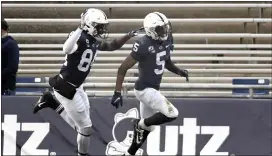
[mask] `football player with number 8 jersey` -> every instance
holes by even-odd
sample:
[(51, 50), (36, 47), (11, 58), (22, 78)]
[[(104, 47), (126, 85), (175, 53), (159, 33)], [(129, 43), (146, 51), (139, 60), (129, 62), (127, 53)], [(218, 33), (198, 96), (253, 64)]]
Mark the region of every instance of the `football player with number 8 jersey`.
[(183, 69), (179, 69), (171, 60), (170, 54), (173, 50), (173, 41), (171, 25), (167, 18), (164, 14), (157, 12), (152, 12), (147, 15), (144, 20), (144, 27), (146, 34), (138, 40), (136, 40), (132, 48), (132, 52), (130, 54), (123, 62), (119, 68), (118, 71), (115, 90), (111, 103), (113, 106), (117, 108), (123, 104), (121, 93), (122, 84), (127, 70), (134, 66), (138, 61), (138, 67), (139, 73), (138, 80), (136, 81), (134, 90), (136, 97), (140, 102), (140, 113), (141, 119), (137, 119), (133, 121), (134, 127), (134, 135), (132, 143), (129, 149), (124, 155), (134, 155), (144, 142), (150, 132), (154, 130), (154, 126), (175, 120), (178, 115), (178, 111), (171, 102), (170, 102), (159, 92), (162, 77), (165, 68), (174, 73), (183, 77), (185, 77), (188, 82), (188, 71)]
[(60, 73), (53, 77), (50, 77), (49, 82), (50, 86), (53, 88), (55, 99), (50, 92), (45, 92), (34, 106), (34, 113), (35, 113), (44, 108), (49, 107), (58, 112), (67, 123), (77, 130), (78, 133), (77, 138), (78, 147), (77, 151), (78, 155), (87, 155), (89, 146), (92, 122), (91, 121), (89, 111), (89, 102), (87, 94), (84, 91), (82, 85), (89, 73), (97, 54), (97, 50), (104, 51), (113, 51), (122, 47), (131, 37), (136, 36), (139, 29), (130, 32), (119, 38), (117, 38), (111, 41), (105, 41), (98, 38), (105, 38), (107, 31), (108, 20), (106, 15), (102, 10), (90, 8), (81, 14), (80, 26), (69, 35), (63, 46), (63, 51), (66, 55), (66, 59), (60, 71)]

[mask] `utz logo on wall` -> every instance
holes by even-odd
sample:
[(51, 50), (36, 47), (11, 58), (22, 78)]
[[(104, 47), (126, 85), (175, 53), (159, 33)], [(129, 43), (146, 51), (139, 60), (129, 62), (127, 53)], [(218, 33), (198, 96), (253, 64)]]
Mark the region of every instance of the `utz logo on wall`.
[[(124, 113), (117, 113), (114, 118), (114, 125), (112, 129), (112, 135), (114, 140), (109, 142), (106, 147), (106, 151), (105, 154), (108, 155), (121, 155), (125, 153), (131, 144), (132, 143), (133, 135), (133, 129), (132, 125), (130, 129), (124, 129), (124, 124), (129, 124), (129, 121), (130, 123), (132, 119), (139, 118), (139, 113), (137, 109), (138, 108), (133, 108)], [(137, 155), (143, 155), (143, 149), (139, 149), (136, 154)], [(121, 131), (124, 133), (119, 133)], [(119, 134), (124, 134), (123, 136)]]
[[(202, 103), (194, 99), (182, 101), (173, 98), (173, 103), (179, 103), (177, 107), (180, 113), (178, 118), (172, 122), (167, 123), (156, 127), (154, 131), (149, 134), (147, 140), (136, 155), (175, 155), (192, 156), (217, 155), (271, 155), (271, 137), (271, 100), (227, 100), (223, 101), (213, 100), (201, 100)], [(3, 103), (9, 103), (2, 106), (2, 136), (1, 140), (2, 146), (2, 155), (76, 155), (77, 145), (76, 137), (77, 135), (76, 131), (72, 128), (56, 113), (50, 110), (41, 111), (38, 116), (32, 113), (32, 103), (36, 102), (38, 98), (26, 97), (24, 98), (16, 97), (10, 98), (3, 98)], [(104, 100), (93, 98), (94, 104), (90, 115), (93, 122), (93, 126), (94, 130), (91, 138), (89, 155), (122, 155), (128, 149), (131, 144), (133, 136), (133, 125), (130, 120), (140, 117), (139, 105), (136, 100), (126, 101), (128, 104), (117, 110), (111, 109), (107, 109), (110, 107)], [(22, 106), (17, 104), (22, 102)]]
[[(229, 152), (225, 151), (219, 151), (219, 149), (222, 145), (228, 138), (230, 133), (230, 126), (201, 126), (197, 125), (197, 118), (183, 118), (183, 121), (177, 121), (173, 123), (169, 123), (162, 126), (156, 126), (155, 130), (151, 132), (146, 141), (146, 145), (137, 151), (136, 155), (225, 155), (229, 155)], [(108, 155), (120, 155), (124, 154), (132, 143), (133, 135), (133, 127), (131, 121), (132, 119), (139, 118), (139, 113), (137, 108), (133, 108), (124, 113), (117, 113), (114, 117), (114, 124), (112, 129), (112, 133), (113, 141), (111, 141), (107, 144), (105, 154)], [(203, 135), (209, 135), (212, 137), (208, 140), (202, 141), (196, 138), (203, 137)], [(198, 148), (200, 144), (201, 144), (201, 148)], [(164, 150), (160, 150), (162, 146)]]

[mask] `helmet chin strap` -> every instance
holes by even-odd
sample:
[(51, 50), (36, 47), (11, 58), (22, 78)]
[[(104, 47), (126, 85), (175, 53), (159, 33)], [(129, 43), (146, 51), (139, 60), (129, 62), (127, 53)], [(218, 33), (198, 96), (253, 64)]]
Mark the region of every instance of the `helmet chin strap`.
[(162, 38), (161, 36), (160, 39), (160, 40), (165, 41), (167, 40), (168, 36)]
[[(90, 31), (91, 27), (85, 26), (83, 30), (87, 32), (87, 34), (90, 34), (88, 35), (94, 36), (93, 33), (95, 31), (91, 30)], [(94, 29), (93, 27), (92, 29)]]
[[(169, 35), (165, 36), (165, 39), (161, 39), (163, 38), (161, 37), (154, 31), (152, 31), (154, 35), (150, 34), (147, 36), (150, 36), (152, 39), (160, 41), (166, 41), (168, 37), (168, 36)], [(152, 36), (153, 36), (153, 37), (152, 38)]]
[(168, 35), (164, 37), (161, 37), (157, 35), (157, 40), (162, 42), (167, 40), (168, 36)]

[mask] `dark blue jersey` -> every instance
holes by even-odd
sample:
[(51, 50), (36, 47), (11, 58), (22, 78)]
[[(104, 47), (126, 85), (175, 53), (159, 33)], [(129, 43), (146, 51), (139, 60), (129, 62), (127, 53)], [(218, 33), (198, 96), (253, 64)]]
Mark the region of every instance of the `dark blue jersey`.
[(84, 31), (83, 31), (77, 43), (78, 44), (78, 48), (74, 53), (66, 55), (66, 60), (61, 69), (60, 74), (64, 77), (62, 78), (70, 83), (71, 83), (77, 87), (78, 87), (84, 82), (90, 71), (93, 62), (94, 62), (97, 52), (98, 47), (99, 49), (100, 42), (96, 40), (96, 39), (89, 35)]
[(142, 90), (146, 88), (153, 88), (159, 90), (161, 81), (165, 66), (165, 61), (170, 57), (170, 53), (173, 49), (173, 40), (172, 36), (169, 36), (167, 40), (163, 42), (157, 41), (152, 39), (146, 35), (137, 40), (136, 40), (133, 46), (132, 50), (131, 55), (134, 59), (138, 61), (138, 65), (139, 75), (138, 79), (135, 84), (135, 89), (138, 90)]

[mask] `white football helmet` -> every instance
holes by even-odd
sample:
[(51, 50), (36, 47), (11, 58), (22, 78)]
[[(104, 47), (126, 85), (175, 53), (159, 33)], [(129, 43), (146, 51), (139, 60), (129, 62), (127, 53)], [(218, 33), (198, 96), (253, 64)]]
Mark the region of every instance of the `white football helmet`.
[(83, 20), (83, 21), (85, 25), (83, 28), (83, 30), (87, 31), (87, 33), (94, 37), (106, 37), (104, 36), (108, 33), (107, 30), (108, 20), (106, 15), (102, 10), (91, 8), (90, 8), (86, 10), (84, 19)]
[(163, 40), (163, 41), (167, 40), (169, 32), (170, 32), (170, 25), (169, 21), (165, 15), (159, 12), (153, 12), (151, 13), (150, 13), (145, 17), (144, 22), (143, 22), (146, 34), (147, 35), (151, 37), (152, 39), (157, 40)]

